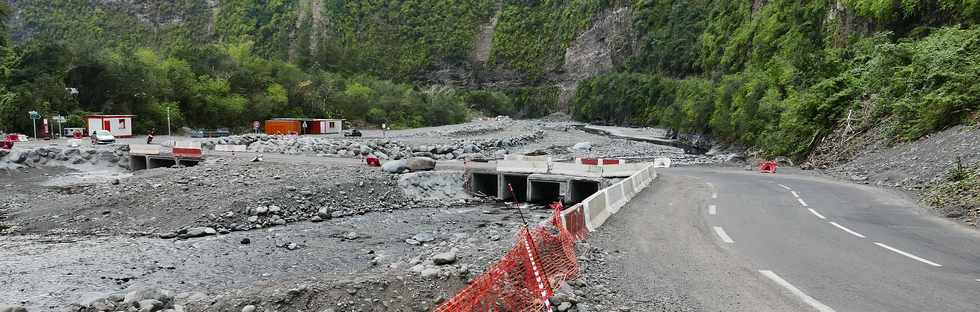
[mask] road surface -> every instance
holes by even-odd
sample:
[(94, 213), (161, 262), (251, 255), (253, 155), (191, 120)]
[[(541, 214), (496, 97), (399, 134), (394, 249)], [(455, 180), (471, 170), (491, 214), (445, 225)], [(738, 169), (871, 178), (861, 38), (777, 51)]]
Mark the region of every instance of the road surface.
[(659, 179), (608, 221), (589, 241), (598, 247), (614, 251), (608, 261), (614, 276), (611, 287), (640, 302), (656, 301), (658, 296), (674, 296), (683, 298), (686, 307), (660, 308), (666, 310), (731, 311), (980, 311), (980, 234), (975, 230), (931, 215), (905, 196), (888, 190), (792, 173), (765, 175), (754, 172), (731, 169), (674, 168), (661, 170)]

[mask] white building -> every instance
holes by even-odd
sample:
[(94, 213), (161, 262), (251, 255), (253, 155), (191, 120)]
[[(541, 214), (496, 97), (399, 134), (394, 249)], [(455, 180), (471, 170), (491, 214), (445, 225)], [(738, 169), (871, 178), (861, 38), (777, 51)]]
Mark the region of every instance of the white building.
[(115, 137), (119, 138), (132, 137), (133, 133), (132, 128), (135, 115), (91, 115), (85, 117), (87, 124), (87, 130), (86, 135), (91, 135), (92, 132), (96, 130), (105, 130), (110, 132)]

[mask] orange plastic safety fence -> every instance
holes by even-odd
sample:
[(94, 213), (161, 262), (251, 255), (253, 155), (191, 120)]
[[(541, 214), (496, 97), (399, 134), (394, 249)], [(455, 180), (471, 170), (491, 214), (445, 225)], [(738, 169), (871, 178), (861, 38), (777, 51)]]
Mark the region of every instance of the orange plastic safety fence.
[[(557, 222), (561, 221), (556, 213), (552, 220), (542, 226), (520, 231), (515, 238), (517, 243), (496, 263), (491, 266), (455, 296), (434, 310), (436, 312), (487, 312), (492, 311), (539, 312), (545, 308), (545, 299), (541, 295), (540, 285), (555, 285), (578, 277), (579, 271), (574, 248), (574, 236), (562, 227), (552, 227)], [(537, 267), (548, 283), (539, 283), (533, 272), (527, 246), (527, 233), (531, 237), (532, 245), (538, 256), (536, 260)]]

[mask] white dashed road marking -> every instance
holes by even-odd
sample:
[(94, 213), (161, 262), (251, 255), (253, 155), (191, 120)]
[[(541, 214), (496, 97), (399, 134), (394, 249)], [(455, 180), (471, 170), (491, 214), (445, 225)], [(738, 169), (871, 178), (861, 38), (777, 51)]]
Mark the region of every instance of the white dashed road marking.
[(793, 191), (791, 191), (792, 195), (797, 198), (801, 198), (800, 197), (797, 192)]
[(729, 235), (725, 232), (723, 228), (716, 226), (715, 225), (714, 230), (721, 240), (726, 243), (734, 243), (734, 242)]
[(806, 202), (801, 198), (797, 198), (798, 202), (803, 206), (806, 207), (808, 206)]
[(827, 219), (825, 217), (813, 209), (812, 208), (808, 208), (809, 211), (816, 216), (821, 219), (823, 220)]
[(776, 184), (779, 186), (787, 190), (792, 190), (791, 188), (785, 185), (781, 184)]
[(709, 215), (716, 215), (717, 212), (716, 211), (717, 208), (716, 205), (709, 205)]
[(712, 199), (717, 199), (718, 195), (717, 193), (712, 193)]
[(834, 312), (835, 310), (804, 293), (804, 292), (783, 279), (773, 272), (768, 270), (760, 270), (759, 272), (779, 285), (788, 290), (794, 295), (801, 299), (804, 302), (821, 312)]
[(835, 222), (828, 222), (832, 225), (852, 235), (856, 236), (860, 238), (866, 238), (865, 236), (841, 225)]
[(912, 254), (908, 253), (887, 245), (877, 242), (874, 243), (881, 247), (902, 255), (915, 260), (928, 264), (935, 267), (942, 267), (942, 265), (916, 256)]

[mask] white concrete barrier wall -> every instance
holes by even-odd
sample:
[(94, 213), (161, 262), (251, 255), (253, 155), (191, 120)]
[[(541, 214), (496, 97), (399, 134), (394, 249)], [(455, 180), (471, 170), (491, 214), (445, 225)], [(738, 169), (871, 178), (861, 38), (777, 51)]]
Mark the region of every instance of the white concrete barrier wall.
[(245, 145), (224, 145), (218, 144), (220, 145), (215, 145), (214, 149), (215, 151), (224, 152), (246, 152), (247, 150), (247, 146)]
[(551, 163), (551, 173), (554, 174), (568, 175), (588, 177), (603, 177), (603, 168), (598, 166), (592, 166), (569, 163), (559, 163)]
[(611, 214), (607, 206), (607, 193), (604, 191), (600, 191), (595, 194), (584, 201), (587, 225), (590, 231), (594, 231), (603, 224), (610, 215)]
[(585, 223), (590, 231), (596, 231), (612, 215), (616, 213), (641, 191), (651, 183), (656, 177), (656, 171), (652, 165), (648, 165), (647, 167), (635, 172), (632, 176), (611, 186), (599, 191), (582, 202), (586, 218)]
[(161, 152), (161, 147), (158, 145), (133, 144), (132, 144), (129, 145), (131, 155), (132, 154), (153, 155), (159, 155)]
[(543, 161), (510, 160), (501, 160), (497, 162), (497, 171), (502, 172), (531, 173), (548, 173), (549, 169), (549, 162)]
[(625, 196), (627, 200), (631, 200), (636, 194), (635, 181), (639, 179), (639, 177), (632, 177), (625, 179), (622, 183)]

